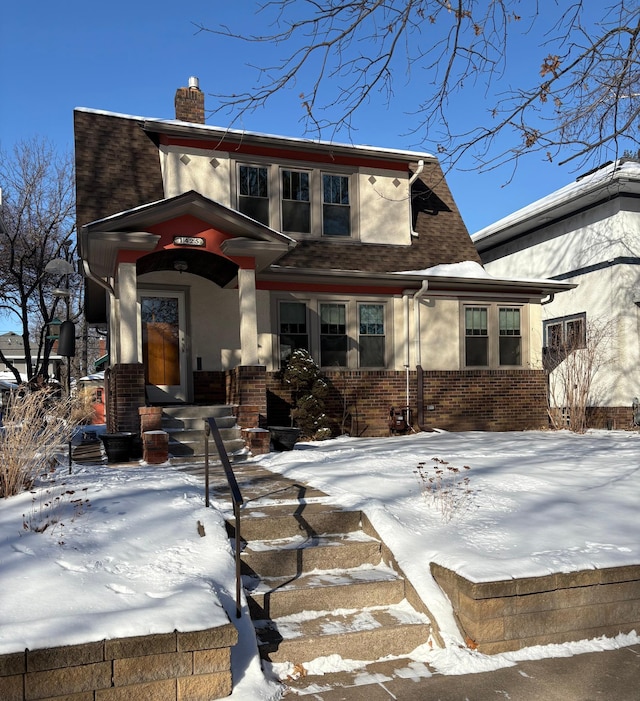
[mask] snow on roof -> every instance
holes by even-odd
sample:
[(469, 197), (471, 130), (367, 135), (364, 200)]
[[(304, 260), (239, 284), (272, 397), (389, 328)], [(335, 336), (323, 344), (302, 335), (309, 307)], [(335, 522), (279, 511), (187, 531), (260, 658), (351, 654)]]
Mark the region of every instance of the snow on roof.
[(465, 261), (453, 264), (441, 264), (421, 270), (407, 271), (403, 271), (393, 274), (404, 275), (414, 275), (420, 277), (444, 277), (454, 279), (485, 280), (491, 280), (497, 283), (518, 283), (547, 284), (552, 283), (557, 284), (557, 281), (538, 278), (521, 278), (515, 277), (511, 278), (497, 277), (493, 276), (486, 271), (483, 266), (474, 261)]
[(464, 278), (476, 279), (479, 278), (493, 278), (479, 263), (472, 261), (464, 261), (453, 264), (441, 264), (421, 270), (405, 271), (398, 272), (397, 274), (402, 275), (439, 276), (445, 277)]
[(318, 140), (299, 137), (295, 137), (228, 128), (220, 126), (185, 122), (181, 120), (171, 119), (154, 118), (81, 107), (76, 107), (75, 111), (147, 122), (153, 124), (182, 127), (189, 126), (195, 126), (200, 130), (211, 131), (216, 133), (223, 132), (231, 136), (250, 137), (289, 141), (301, 145), (311, 145), (350, 149), (398, 156), (414, 158), (436, 158), (433, 154), (426, 152), (420, 152), (367, 145), (342, 143), (324, 140)]
[(620, 160), (588, 173), (565, 186), (538, 200), (512, 213), (475, 233), (471, 237), (474, 242), (480, 241), (508, 228), (532, 219), (558, 207), (608, 188), (619, 190), (628, 181), (640, 186), (640, 162)]

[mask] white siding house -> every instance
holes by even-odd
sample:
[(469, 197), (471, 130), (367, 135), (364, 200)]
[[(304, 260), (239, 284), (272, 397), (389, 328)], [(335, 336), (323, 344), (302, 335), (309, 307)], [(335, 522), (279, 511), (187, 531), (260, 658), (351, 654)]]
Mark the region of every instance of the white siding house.
[(532, 278), (547, 278), (575, 283), (575, 288), (551, 299), (541, 307), (543, 344), (549, 350), (560, 340), (606, 328), (607, 341), (603, 347), (605, 364), (597, 374), (589, 401), (592, 425), (625, 428), (633, 425), (632, 404), (640, 392), (640, 162), (623, 159), (581, 176), (574, 182), (489, 226), (474, 234), (472, 238), (487, 271), (498, 277), (505, 275)]

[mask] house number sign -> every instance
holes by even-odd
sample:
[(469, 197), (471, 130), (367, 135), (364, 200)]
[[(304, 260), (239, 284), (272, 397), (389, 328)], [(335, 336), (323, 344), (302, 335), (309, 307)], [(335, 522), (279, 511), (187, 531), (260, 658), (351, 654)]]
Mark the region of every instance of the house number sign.
[(201, 237), (181, 236), (174, 236), (173, 241), (174, 245), (200, 246), (205, 246), (205, 239)]

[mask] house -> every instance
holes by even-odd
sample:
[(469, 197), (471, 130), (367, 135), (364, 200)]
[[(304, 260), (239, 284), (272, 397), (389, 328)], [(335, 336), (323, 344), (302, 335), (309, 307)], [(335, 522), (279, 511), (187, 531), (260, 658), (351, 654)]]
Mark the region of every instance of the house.
[[(0, 351), (2, 355), (0, 359), (0, 378), (13, 383), (17, 382), (15, 376), (11, 370), (9, 364), (13, 365), (20, 374), (22, 382), (26, 382), (34, 378), (28, 377), (27, 368), (27, 363), (22, 336), (11, 331), (0, 334)], [(59, 382), (64, 358), (56, 353), (52, 353), (49, 357), (48, 375)], [(38, 357), (32, 357), (32, 366), (37, 366)], [(2, 363), (2, 357), (6, 361)]]
[(567, 344), (578, 350), (586, 348), (589, 331), (592, 338), (604, 332), (606, 343), (599, 361), (603, 364), (595, 379), (589, 400), (589, 426), (628, 428), (632, 425), (632, 403), (640, 394), (640, 266), (640, 162), (622, 159), (585, 174), (566, 186), (481, 230), (472, 236), (487, 271), (496, 276), (507, 274), (528, 277), (542, 277), (574, 283), (575, 288), (544, 305), (541, 331), (545, 348), (552, 357), (555, 349)]
[(146, 118), (81, 108), (74, 112), (79, 245), (86, 281), (87, 322), (109, 330), (109, 365), (105, 375), (108, 430), (137, 430), (139, 408), (146, 405), (227, 403), (237, 407), (239, 425), (253, 427), (287, 422), (291, 398), (277, 376), (283, 361), (294, 348), (306, 347), (324, 371), (329, 385), (328, 407), (334, 430), (359, 435), (387, 435), (391, 407), (409, 408), (411, 426), (451, 429), (525, 429), (546, 424), (545, 380), (541, 352), (541, 300), (568, 287), (564, 282), (500, 279), (485, 274), (436, 158), (428, 154), (367, 146), (357, 146), (224, 129), (204, 124), (204, 96), (194, 78), (175, 95), (176, 119)]

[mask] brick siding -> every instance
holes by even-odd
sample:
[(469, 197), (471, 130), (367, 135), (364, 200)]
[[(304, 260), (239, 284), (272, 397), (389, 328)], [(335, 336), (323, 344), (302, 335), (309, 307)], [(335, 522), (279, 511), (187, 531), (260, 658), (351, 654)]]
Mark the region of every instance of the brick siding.
[[(458, 372), (436, 371), (424, 372), (424, 413), (423, 428), (441, 428), (445, 430), (485, 430), (498, 431), (540, 429), (548, 426), (546, 403), (546, 379), (543, 371), (479, 370)], [(389, 408), (406, 406), (406, 373), (401, 371), (336, 371), (324, 373), (329, 385), (329, 392), (325, 402), (334, 433), (346, 433), (356, 436), (380, 436), (389, 434)], [(291, 392), (280, 383), (277, 373), (267, 373), (267, 418), (269, 425), (288, 425), (291, 405)], [(409, 403), (413, 423), (417, 426), (416, 370), (409, 373)]]
[(130, 364), (116, 364), (110, 367), (105, 376), (105, 385), (107, 389), (107, 404), (106, 408), (107, 420), (107, 430), (111, 433), (120, 431), (140, 433), (140, 421), (139, 408), (146, 405), (145, 389), (144, 368), (142, 364), (132, 363)]

